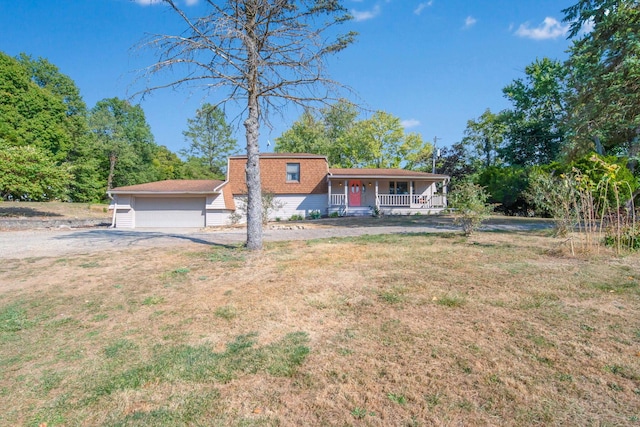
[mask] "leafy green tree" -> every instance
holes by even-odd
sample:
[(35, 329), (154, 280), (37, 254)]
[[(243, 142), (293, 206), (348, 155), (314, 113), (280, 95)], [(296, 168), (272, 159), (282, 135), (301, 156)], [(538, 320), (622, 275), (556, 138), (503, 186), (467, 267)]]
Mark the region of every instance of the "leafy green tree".
[[(640, 146), (640, 60), (640, 44), (637, 37), (640, 32), (640, 4), (634, 0), (580, 0), (574, 5), (564, 10), (565, 16), (564, 20), (571, 23), (570, 37), (574, 38), (567, 64), (570, 70), (570, 81), (574, 91), (571, 103), (569, 123), (572, 129), (571, 148), (576, 157), (594, 150), (629, 157), (632, 161), (632, 168), (636, 167)], [(583, 34), (582, 29), (588, 24), (592, 29)]]
[(341, 99), (336, 103), (322, 109), (322, 119), (328, 146), (327, 153), (330, 165), (337, 167), (343, 166), (347, 163), (346, 158), (350, 156), (350, 148), (355, 142), (354, 127), (357, 121), (359, 114), (359, 109), (352, 103), (345, 99)]
[(185, 172), (185, 163), (173, 152), (164, 146), (158, 146), (154, 157), (152, 161), (153, 168), (156, 170), (158, 180), (179, 179), (197, 179), (196, 176), (187, 175)]
[(300, 119), (295, 122), (292, 127), (276, 140), (274, 151), (279, 152), (305, 153), (320, 154), (328, 157), (329, 164), (333, 167), (340, 167), (354, 164), (354, 159), (359, 157), (358, 153), (360, 149), (354, 127), (357, 121), (358, 113), (357, 106), (343, 99), (337, 102), (319, 110), (306, 109)]
[(436, 172), (442, 174), (448, 175), (451, 179), (451, 184), (454, 185), (457, 183), (465, 181), (472, 181), (474, 177), (480, 170), (480, 162), (470, 153), (468, 145), (462, 142), (458, 142), (450, 147), (445, 147), (441, 149), (441, 154), (436, 163)]
[(423, 141), (420, 135), (416, 133), (406, 134), (399, 118), (385, 112), (378, 111), (369, 119), (357, 120), (357, 109), (351, 104), (343, 100), (321, 111), (322, 116), (318, 118), (309, 110), (288, 130), (276, 140), (275, 152), (305, 152), (326, 155), (332, 167), (405, 168), (418, 169), (426, 167), (426, 163), (431, 161), (432, 145)]
[(527, 80), (517, 79), (503, 89), (504, 96), (514, 104), (512, 109), (503, 111), (501, 119), (506, 126), (505, 142), (500, 154), (505, 162), (511, 165), (523, 166), (547, 164), (557, 159), (560, 154), (565, 138), (566, 131), (563, 125), (565, 119), (566, 103), (566, 81), (567, 69), (561, 62), (543, 58), (527, 66), (525, 70)]
[(478, 157), (482, 159), (482, 163), (485, 168), (498, 165), (502, 161), (497, 157), (502, 146), (504, 138), (507, 128), (502, 115), (493, 113), (488, 109), (476, 120), (468, 120), (467, 125), (462, 143), (472, 148)]
[(161, 174), (153, 165), (153, 161), (156, 157), (158, 147), (154, 142), (152, 134), (141, 107), (137, 105), (132, 105), (127, 101), (116, 98), (100, 100), (91, 111), (89, 118), (89, 123), (95, 146), (100, 155), (101, 173), (107, 189), (115, 187), (153, 181), (158, 179)]
[(104, 189), (100, 179), (99, 164), (91, 143), (87, 120), (88, 111), (79, 89), (70, 77), (60, 72), (59, 68), (44, 58), (34, 59), (28, 55), (23, 53), (19, 55), (18, 60), (26, 71), (31, 81), (41, 88), (49, 92), (62, 101), (66, 109), (65, 114), (64, 126), (70, 138), (64, 159), (57, 157), (69, 164), (74, 178), (70, 184), (69, 198), (74, 201), (90, 202), (101, 200), (104, 196)]
[(520, 166), (492, 166), (482, 170), (479, 174), (476, 182), (487, 191), (490, 195), (488, 202), (495, 205), (495, 210), (502, 212), (508, 215), (528, 215), (532, 210), (524, 193), (527, 189), (529, 185), (528, 176), (528, 169)]
[(371, 119), (358, 122), (358, 124), (361, 128), (360, 133), (365, 150), (359, 166), (379, 168), (395, 168), (399, 167), (404, 158), (404, 154), (409, 150), (405, 146), (404, 131), (399, 118), (382, 111), (377, 111)]
[(27, 71), (20, 62), (0, 52), (0, 138), (4, 139), (5, 143), (12, 146), (24, 146), (29, 145), (46, 151), (56, 161), (65, 161), (72, 139), (67, 127), (66, 107), (60, 98), (32, 82)]
[(325, 131), (325, 127), (322, 119), (318, 119), (310, 109), (306, 109), (300, 119), (293, 123), (292, 127), (283, 133), (280, 137), (276, 138), (274, 151), (288, 153), (305, 153), (329, 155), (329, 139)]
[(411, 133), (405, 134), (405, 145), (408, 149), (404, 156), (404, 168), (408, 170), (412, 170), (428, 172), (432, 172), (433, 168), (433, 164), (434, 148), (432, 144), (424, 141), (419, 133)]
[(67, 167), (58, 165), (53, 161), (45, 150), (32, 146), (10, 146), (0, 139), (0, 195), (1, 199), (32, 201), (67, 200), (67, 195), (69, 183), (72, 178)]
[(201, 108), (197, 110), (195, 118), (188, 120), (188, 128), (183, 133), (185, 140), (189, 142), (188, 148), (182, 150), (181, 154), (187, 158), (187, 162), (194, 166), (195, 177), (224, 179), (228, 156), (237, 153), (237, 142), (232, 136), (232, 129), (226, 122), (224, 112), (219, 108), (206, 102)]

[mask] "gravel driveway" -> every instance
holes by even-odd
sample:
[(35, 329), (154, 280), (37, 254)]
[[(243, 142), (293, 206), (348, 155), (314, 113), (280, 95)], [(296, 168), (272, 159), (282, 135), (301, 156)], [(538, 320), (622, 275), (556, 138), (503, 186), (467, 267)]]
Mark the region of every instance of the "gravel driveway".
[[(82, 253), (91, 253), (128, 248), (171, 246), (194, 244), (211, 245), (224, 245), (245, 242), (247, 231), (243, 228), (226, 228), (218, 230), (178, 229), (141, 229), (129, 230), (95, 227), (84, 229), (49, 229), (0, 232), (0, 259), (9, 259), (35, 257), (57, 257)], [(303, 240), (321, 238), (356, 236), (370, 234), (416, 233), (448, 232), (458, 230), (449, 218), (441, 217), (424, 218), (411, 224), (385, 220), (373, 221), (367, 219), (344, 222), (332, 221), (275, 225), (264, 230), (264, 241)], [(521, 231), (548, 228), (552, 225), (547, 221), (505, 219), (489, 220), (483, 227), (484, 230)]]

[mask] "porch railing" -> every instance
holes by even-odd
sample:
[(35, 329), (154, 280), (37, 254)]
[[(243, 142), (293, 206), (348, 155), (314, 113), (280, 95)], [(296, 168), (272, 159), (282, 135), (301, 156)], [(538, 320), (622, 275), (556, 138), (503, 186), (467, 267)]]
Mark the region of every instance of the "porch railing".
[(446, 200), (445, 196), (441, 194), (438, 194), (431, 197), (427, 207), (432, 208), (446, 208)]
[[(377, 205), (381, 207), (400, 207), (423, 208), (431, 209), (432, 208), (446, 208), (446, 198), (441, 194), (430, 196), (403, 194), (377, 194), (378, 201)], [(331, 206), (346, 206), (346, 196), (343, 194), (331, 194), (330, 198)]]
[(345, 194), (331, 194), (331, 206), (342, 206), (346, 205), (346, 198)]
[[(411, 204), (412, 195), (406, 194), (401, 195), (393, 194), (378, 194), (378, 206), (410, 206)], [(415, 195), (412, 197), (415, 198)]]
[(400, 207), (423, 208), (446, 208), (446, 198), (442, 194), (430, 196), (412, 194), (414, 195), (402, 195), (380, 194), (378, 196), (378, 205), (385, 207)]

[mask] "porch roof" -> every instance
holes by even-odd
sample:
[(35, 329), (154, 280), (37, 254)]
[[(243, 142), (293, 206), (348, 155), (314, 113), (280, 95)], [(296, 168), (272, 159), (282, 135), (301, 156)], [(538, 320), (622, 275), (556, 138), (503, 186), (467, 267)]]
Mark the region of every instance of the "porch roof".
[(436, 174), (400, 169), (386, 169), (364, 168), (331, 168), (329, 171), (329, 178), (334, 178), (338, 179), (343, 178), (388, 179), (386, 180), (398, 179), (423, 180), (438, 181), (446, 181), (449, 179), (449, 175)]

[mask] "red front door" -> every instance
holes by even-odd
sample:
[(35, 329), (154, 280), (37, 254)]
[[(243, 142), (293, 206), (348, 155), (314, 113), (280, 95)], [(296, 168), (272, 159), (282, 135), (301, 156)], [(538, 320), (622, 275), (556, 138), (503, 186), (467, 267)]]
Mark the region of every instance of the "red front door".
[(356, 207), (361, 206), (361, 193), (362, 185), (361, 181), (357, 180), (349, 181), (349, 206)]

